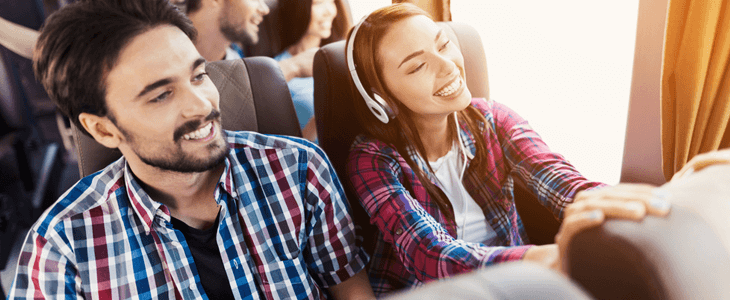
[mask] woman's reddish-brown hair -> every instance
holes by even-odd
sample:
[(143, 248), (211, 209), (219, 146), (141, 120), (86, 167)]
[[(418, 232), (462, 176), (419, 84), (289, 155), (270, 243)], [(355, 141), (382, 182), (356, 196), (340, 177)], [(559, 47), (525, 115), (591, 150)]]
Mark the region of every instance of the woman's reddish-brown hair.
[[(382, 71), (383, 62), (380, 54), (382, 38), (395, 23), (414, 16), (426, 16), (432, 19), (428, 13), (414, 5), (406, 3), (398, 3), (381, 8), (371, 13), (363, 22), (356, 35), (353, 47), (353, 58), (359, 78), (364, 88), (372, 94), (376, 93), (382, 97), (392, 110), (396, 117), (392, 119), (386, 124), (379, 121), (371, 112), (352, 83), (355, 114), (362, 127), (369, 136), (394, 146), (414, 171), (424, 187), (447, 218), (453, 221), (453, 210), (449, 201), (446, 197), (426, 176), (424, 172), (414, 162), (408, 154), (407, 149), (412, 146), (424, 160), (426, 155), (420, 134), (413, 119), (413, 112), (395, 98), (383, 80)], [(487, 123), (485, 118), (477, 109), (470, 105), (465, 109), (458, 112), (458, 118), (464, 121), (476, 140), (476, 156), (468, 168), (477, 168), (478, 174), (486, 174), (486, 164), (481, 163), (487, 159), (486, 142), (481, 138), (483, 125)], [(455, 128), (452, 114), (449, 119), (450, 128)], [(451, 136), (456, 141), (458, 132), (452, 132)], [(348, 42), (352, 34), (352, 29), (348, 35)]]

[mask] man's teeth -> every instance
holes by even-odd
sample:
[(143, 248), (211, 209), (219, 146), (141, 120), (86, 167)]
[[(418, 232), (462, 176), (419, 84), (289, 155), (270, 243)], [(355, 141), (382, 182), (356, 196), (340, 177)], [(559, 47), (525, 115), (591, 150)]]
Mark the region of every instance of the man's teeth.
[(434, 95), (442, 97), (449, 96), (456, 92), (461, 85), (462, 83), (462, 79), (460, 76), (459, 78), (455, 80), (449, 85), (440, 90), (436, 93)]
[(211, 122), (206, 126), (194, 132), (185, 135), (182, 137), (186, 140), (196, 139), (200, 139), (206, 137), (210, 134), (212, 129), (213, 123)]

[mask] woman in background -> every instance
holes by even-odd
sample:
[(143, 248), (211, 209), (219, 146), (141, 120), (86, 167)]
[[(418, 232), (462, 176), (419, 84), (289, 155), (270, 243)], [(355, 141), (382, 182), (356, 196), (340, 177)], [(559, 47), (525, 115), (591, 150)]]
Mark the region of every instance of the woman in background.
[[(277, 11), (279, 24), (278, 28), (281, 39), (281, 46), (274, 60), (280, 61), (306, 51), (315, 51), (320, 47), (335, 41), (342, 40), (350, 26), (344, 4), (339, 0), (280, 0)], [(312, 141), (316, 141), (316, 126), (314, 118), (314, 105), (313, 100), (314, 86), (313, 77), (291, 79), (288, 84), (294, 105), (304, 138)]]
[[(607, 217), (642, 219), (646, 213), (666, 215), (670, 205), (661, 199), (650, 202), (653, 186), (629, 186), (641, 197), (616, 199), (602, 183), (587, 180), (560, 154), (552, 152), (525, 120), (503, 104), (490, 100), (472, 97), (466, 85), (464, 60), (461, 52), (442, 29), (422, 10), (410, 4), (395, 4), (375, 11), (351, 31), (346, 48), (347, 62), (355, 89), (363, 96), (342, 101), (354, 101), (354, 112), (366, 134), (356, 137), (348, 158), (348, 175), (361, 203), (370, 216), (370, 222), (378, 227), (379, 233), (369, 270), (371, 283), (377, 297), (401, 289), (498, 263), (523, 260), (561, 271), (560, 252), (564, 253), (566, 244), (576, 232), (600, 224)], [(541, 203), (563, 221), (554, 245), (530, 246), (515, 205), (514, 178), (523, 180)]]

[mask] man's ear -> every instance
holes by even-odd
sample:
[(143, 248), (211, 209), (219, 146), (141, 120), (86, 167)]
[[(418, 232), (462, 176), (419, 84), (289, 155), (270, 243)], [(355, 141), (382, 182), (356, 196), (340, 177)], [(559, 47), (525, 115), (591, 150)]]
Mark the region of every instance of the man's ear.
[(99, 143), (108, 148), (117, 148), (122, 140), (121, 132), (119, 130), (108, 117), (103, 117), (87, 113), (81, 113), (78, 117), (81, 124), (88, 133)]

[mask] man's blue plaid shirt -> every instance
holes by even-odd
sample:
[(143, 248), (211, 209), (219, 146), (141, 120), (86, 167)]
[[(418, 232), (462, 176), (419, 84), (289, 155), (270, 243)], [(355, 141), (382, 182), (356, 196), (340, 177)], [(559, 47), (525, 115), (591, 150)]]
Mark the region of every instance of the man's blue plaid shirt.
[[(231, 148), (214, 197), (221, 207), (217, 240), (227, 276), (227, 280), (236, 299), (326, 298), (327, 293), (323, 289), (342, 282), (363, 269), (369, 257), (357, 246), (354, 228), (342, 187), (322, 150), (304, 140), (286, 137), (268, 136), (250, 132), (227, 132)], [(49, 208), (30, 230), (20, 255), (18, 270), (8, 299), (43, 298), (129, 299), (206, 299), (191, 253), (182, 233), (172, 228), (170, 213), (166, 206), (151, 199), (134, 178), (125, 160), (121, 158), (103, 170), (82, 179)]]

